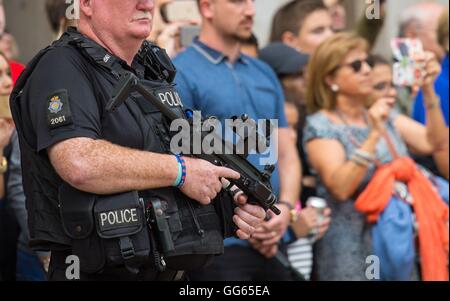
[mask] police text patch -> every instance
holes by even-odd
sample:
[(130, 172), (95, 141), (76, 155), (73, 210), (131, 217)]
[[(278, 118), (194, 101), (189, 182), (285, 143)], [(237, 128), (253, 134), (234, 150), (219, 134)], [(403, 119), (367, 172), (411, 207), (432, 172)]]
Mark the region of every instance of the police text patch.
[(73, 123), (69, 103), (69, 99), (67, 90), (61, 90), (53, 92), (48, 98), (47, 105), (47, 124), (50, 129), (54, 129), (63, 126), (68, 125)]
[(137, 226), (141, 225), (140, 217), (138, 213), (138, 208), (124, 208), (126, 209), (121, 209), (98, 213), (98, 219), (100, 231), (110, 230), (111, 229), (124, 227), (131, 226)]

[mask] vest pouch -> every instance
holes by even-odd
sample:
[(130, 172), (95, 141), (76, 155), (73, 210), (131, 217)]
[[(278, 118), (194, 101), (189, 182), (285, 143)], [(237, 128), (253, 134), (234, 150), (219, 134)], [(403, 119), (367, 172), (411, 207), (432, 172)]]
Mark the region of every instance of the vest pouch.
[(95, 226), (93, 211), (96, 199), (96, 195), (80, 191), (65, 183), (60, 186), (58, 191), (60, 206), (60, 211), (63, 228), (66, 234), (72, 241), (72, 254), (79, 258), (80, 266), (80, 270), (87, 273), (95, 273), (100, 271), (104, 266), (106, 262), (105, 258), (104, 249), (102, 242), (94, 230)]
[(142, 268), (150, 265), (150, 256), (151, 248), (149, 234), (145, 214), (143, 202), (136, 191), (126, 193), (103, 196), (98, 196), (93, 210), (95, 221), (97, 234), (101, 239), (104, 246), (105, 257), (107, 266), (125, 266), (132, 271), (137, 271)]
[(171, 240), (176, 241), (181, 234), (183, 229), (181, 221), (180, 212), (179, 207), (177, 203), (176, 198), (172, 189), (162, 188), (164, 189), (156, 189), (149, 191), (143, 193), (143, 198), (149, 202), (154, 199), (160, 199), (162, 209), (170, 230)]

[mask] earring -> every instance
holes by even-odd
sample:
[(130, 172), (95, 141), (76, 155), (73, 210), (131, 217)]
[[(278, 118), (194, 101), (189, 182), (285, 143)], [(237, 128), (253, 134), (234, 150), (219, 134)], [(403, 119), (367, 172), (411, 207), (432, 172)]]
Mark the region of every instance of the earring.
[(339, 90), (339, 86), (337, 84), (333, 84), (332, 86), (331, 84), (331, 90), (334, 92), (338, 92)]

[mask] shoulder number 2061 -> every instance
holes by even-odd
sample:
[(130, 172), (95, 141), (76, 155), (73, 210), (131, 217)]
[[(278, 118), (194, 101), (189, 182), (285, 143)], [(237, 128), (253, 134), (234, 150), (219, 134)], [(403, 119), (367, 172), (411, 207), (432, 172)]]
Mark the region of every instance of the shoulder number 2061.
[(66, 120), (65, 116), (59, 116), (61, 117), (53, 118), (51, 120), (51, 124), (54, 125), (61, 123), (66, 121)]

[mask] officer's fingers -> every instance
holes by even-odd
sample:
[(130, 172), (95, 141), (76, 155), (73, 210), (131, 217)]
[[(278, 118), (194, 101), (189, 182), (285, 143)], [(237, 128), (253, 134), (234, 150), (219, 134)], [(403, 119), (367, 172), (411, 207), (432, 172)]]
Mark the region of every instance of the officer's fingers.
[(217, 187), (217, 183), (216, 183), (212, 182), (214, 183), (202, 184), (200, 185), (204, 185), (205, 194), (212, 199), (214, 199), (216, 196), (218, 192), (216, 191)]
[(259, 251), (260, 251), (262, 247), (263, 249), (262, 242), (262, 241), (254, 239), (252, 234), (252, 236), (249, 239), (250, 242), (253, 248), (258, 250)]
[(256, 229), (254, 233), (254, 235), (260, 234), (262, 235), (266, 233), (268, 233), (267, 229), (261, 225), (259, 225)]
[(247, 203), (248, 197), (241, 191), (235, 195), (234, 200), (238, 206), (243, 206)]
[(249, 239), (250, 238), (250, 234), (248, 234), (239, 229), (236, 232), (236, 234), (240, 239), (245, 240)]
[(198, 200), (200, 204), (205, 205), (207, 205), (211, 203), (211, 198), (207, 196), (204, 196), (202, 197)]
[(220, 181), (216, 181), (213, 185), (213, 187), (212, 187), (215, 192), (218, 193), (222, 190), (222, 183)]
[(277, 234), (276, 232), (272, 231), (268, 232), (263, 232), (265, 233), (258, 232), (254, 232), (252, 236), (252, 237), (261, 241), (269, 240), (270, 239), (274, 238)]
[(208, 195), (211, 200), (215, 199), (218, 193), (212, 188), (211, 187), (210, 192)]
[(268, 225), (268, 221), (264, 221), (260, 226), (264, 229), (265, 232), (270, 232), (274, 231), (271, 226), (270, 228)]
[(215, 167), (215, 171), (218, 177), (222, 177), (230, 179), (238, 179), (240, 178), (240, 174), (237, 172), (231, 169), (224, 167)]
[(244, 205), (246, 204), (248, 200), (248, 196), (244, 194), (240, 195), (239, 195), (237, 199), (237, 203), (240, 205)]
[(199, 196), (200, 197), (196, 198), (200, 204), (205, 205), (207, 205), (211, 203), (212, 197), (212, 192), (207, 186), (203, 186), (198, 192)]
[(261, 224), (262, 220), (256, 216), (255, 216), (244, 210), (239, 207), (236, 207), (234, 211), (243, 221), (255, 228)]
[(280, 235), (275, 235), (272, 239), (266, 240), (262, 242), (263, 246), (268, 246), (276, 244), (279, 242), (282, 236)]
[(264, 222), (256, 228), (255, 233), (266, 233), (267, 231), (263, 225), (264, 225)]
[[(249, 236), (253, 234), (255, 230), (255, 228), (244, 221), (237, 215), (234, 215), (233, 217), (233, 221), (239, 229), (242, 232), (248, 235)], [(247, 238), (244, 239), (248, 239), (248, 236)]]
[(266, 214), (269, 219), (277, 216), (272, 210), (268, 210)]
[(329, 208), (325, 208), (324, 212), (323, 210), (323, 215), (326, 216), (330, 216), (331, 214), (331, 209)]
[(283, 225), (282, 220), (280, 217), (276, 217), (271, 219), (266, 223), (266, 226), (267, 228), (272, 230), (275, 231), (279, 230), (282, 226)]
[(248, 213), (253, 216), (261, 220), (261, 222), (263, 222), (266, 215), (266, 214), (263, 208), (257, 205), (254, 205), (247, 203), (246, 204), (239, 207), (240, 208)]
[(252, 235), (249, 239), (249, 243), (254, 247), (256, 248), (261, 245), (261, 242), (253, 237), (255, 235)]
[[(222, 184), (222, 188), (225, 189), (229, 188), (231, 184), (231, 182), (226, 179), (222, 177), (221, 176), (220, 180)], [(236, 188), (232, 188), (235, 187), (234, 185), (231, 189), (235, 189)]]

